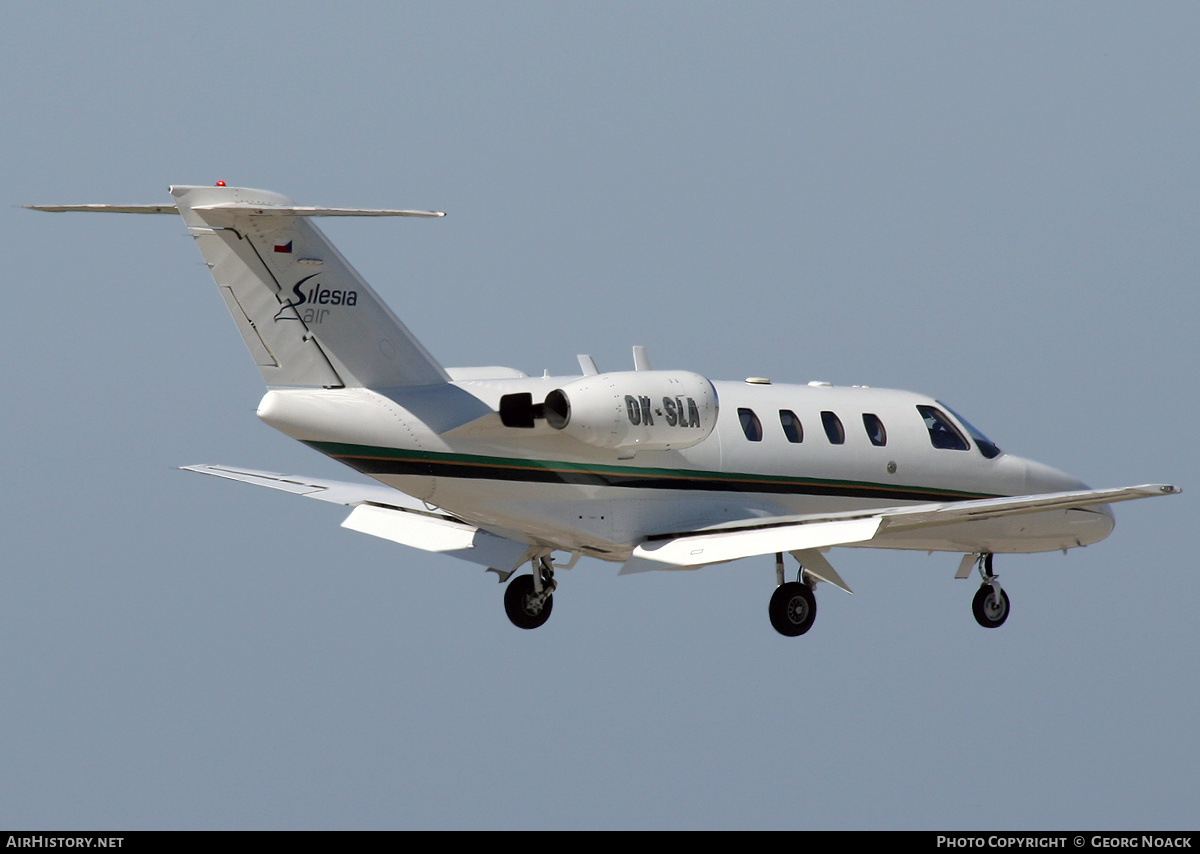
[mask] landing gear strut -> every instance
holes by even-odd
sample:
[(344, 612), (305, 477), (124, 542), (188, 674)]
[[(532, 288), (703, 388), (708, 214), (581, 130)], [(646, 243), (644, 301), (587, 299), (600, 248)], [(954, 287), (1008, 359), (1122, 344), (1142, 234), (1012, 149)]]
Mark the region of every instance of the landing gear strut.
[(507, 616), (514, 625), (523, 629), (533, 629), (541, 626), (546, 622), (552, 610), (554, 592), (556, 584), (553, 578), (554, 570), (552, 559), (547, 555), (534, 562), (534, 574), (518, 576), (511, 581), (505, 591), (504, 603)]
[(1000, 585), (992, 570), (993, 555), (988, 553), (980, 556), (978, 567), (983, 581), (972, 602), (972, 610), (977, 623), (986, 628), (995, 628), (1001, 626), (1007, 619), (1010, 609), (1009, 598)]
[(770, 600), (769, 607), (769, 615), (772, 626), (781, 634), (790, 637), (802, 635), (810, 629), (816, 617), (816, 601), (812, 589), (804, 580), (803, 566), (799, 569), (797, 581), (791, 582), (783, 582), (783, 561), (782, 554), (776, 554), (777, 577), (779, 584)]

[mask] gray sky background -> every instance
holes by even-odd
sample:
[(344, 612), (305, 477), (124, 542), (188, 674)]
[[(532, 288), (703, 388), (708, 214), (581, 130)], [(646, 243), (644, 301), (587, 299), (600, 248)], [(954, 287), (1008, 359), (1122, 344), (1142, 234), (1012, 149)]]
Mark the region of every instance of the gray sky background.
[[(114, 4), (6, 4), (0, 30), (5, 255), (2, 430), (7, 493), (0, 612), (0, 826), (35, 828), (976, 828), (1195, 829), (1199, 797), (1197, 574), (1189, 548), (1200, 484), (1197, 456), (1197, 201), (1200, 197), (1200, 7), (1190, 3), (820, 4)], [(720, 379), (824, 380), (923, 390), (951, 403), (1004, 447), (1107, 487), (1164, 480), (1185, 486), (1184, 496), (1119, 505), (1115, 535), (1087, 550), (997, 560), (1014, 612), (1000, 631), (980, 630), (969, 613), (976, 582), (954, 581), (957, 556), (840, 550), (831, 555), (856, 595), (823, 587), (814, 631), (788, 641), (767, 624), (771, 560), (618, 579), (615, 566), (587, 560), (562, 577), (552, 620), (534, 633), (507, 624), (498, 584), (472, 566), (341, 530), (338, 508), (175, 471), (176, 465), (211, 462), (352, 479), (353, 474), (256, 421), (261, 382), (181, 221), (164, 217), (42, 215), (15, 206), (59, 202), (168, 202), (167, 184), (218, 181), (282, 191), (304, 204), (438, 208), (443, 221), (330, 221), (321, 227), (443, 363), (573, 372), (578, 351), (610, 370), (630, 367), (630, 345), (645, 344), (656, 367), (692, 369)]]

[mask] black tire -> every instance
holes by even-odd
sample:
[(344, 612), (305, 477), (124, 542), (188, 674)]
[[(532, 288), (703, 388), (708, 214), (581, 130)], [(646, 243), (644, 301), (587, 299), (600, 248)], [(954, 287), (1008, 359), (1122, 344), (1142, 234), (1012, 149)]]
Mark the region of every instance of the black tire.
[(530, 605), (530, 601), (536, 594), (533, 575), (520, 575), (508, 584), (504, 597), (504, 603), (507, 616), (514, 625), (522, 629), (532, 629), (542, 626), (547, 620), (552, 610), (553, 595), (548, 596), (539, 608), (535, 609)]
[(772, 626), (782, 635), (792, 637), (802, 635), (810, 629), (816, 616), (816, 601), (812, 590), (805, 584), (798, 582), (788, 582), (779, 586), (772, 596), (769, 605), (769, 614)]
[(972, 611), (977, 622), (985, 628), (995, 628), (1001, 626), (1006, 620), (1010, 612), (1010, 603), (1006, 592), (1001, 589), (999, 598), (995, 594), (995, 589), (989, 584), (985, 583), (979, 589), (973, 598)]

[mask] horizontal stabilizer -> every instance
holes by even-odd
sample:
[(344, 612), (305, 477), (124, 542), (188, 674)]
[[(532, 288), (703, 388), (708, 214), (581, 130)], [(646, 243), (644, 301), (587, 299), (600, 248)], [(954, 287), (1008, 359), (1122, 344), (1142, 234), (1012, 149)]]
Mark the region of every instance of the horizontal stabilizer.
[(392, 216), (443, 217), (446, 213), (438, 211), (356, 208), (305, 206), (285, 205), (258, 205), (241, 202), (233, 202), (208, 205), (194, 205), (193, 210), (209, 212), (229, 211), (254, 216), (292, 216), (301, 217), (358, 216), (371, 217)]
[[(225, 203), (221, 204), (193, 206), (192, 210), (217, 212), (228, 211), (254, 216), (284, 216), (307, 217), (359, 216), (366, 217), (399, 216), (428, 217), (443, 217), (446, 213), (438, 211), (301, 206), (268, 206), (245, 203)], [(178, 206), (155, 204), (129, 205), (96, 204), (57, 205), (29, 205), (24, 208), (48, 212), (98, 212), (144, 214), (179, 214)]]
[(77, 205), (32, 205), (24, 206), (28, 209), (49, 212), (99, 212), (145, 214), (179, 214), (176, 205), (154, 205), (150, 204), (136, 205), (90, 204), (79, 204)]

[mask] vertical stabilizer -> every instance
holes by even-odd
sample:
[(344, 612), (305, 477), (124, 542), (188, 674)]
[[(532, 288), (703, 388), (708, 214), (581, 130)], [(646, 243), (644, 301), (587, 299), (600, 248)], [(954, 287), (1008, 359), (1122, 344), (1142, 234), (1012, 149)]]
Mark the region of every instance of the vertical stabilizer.
[(177, 186), (170, 188), (178, 209), (195, 240), (263, 378), (269, 386), (363, 387), (376, 388), (441, 384), (450, 377), (309, 219), (321, 215), (436, 215), (431, 213), (300, 207), (282, 195), (246, 188)]

